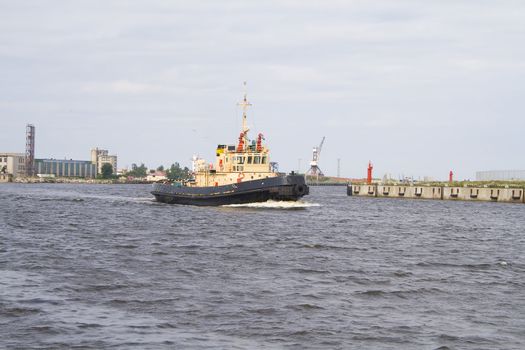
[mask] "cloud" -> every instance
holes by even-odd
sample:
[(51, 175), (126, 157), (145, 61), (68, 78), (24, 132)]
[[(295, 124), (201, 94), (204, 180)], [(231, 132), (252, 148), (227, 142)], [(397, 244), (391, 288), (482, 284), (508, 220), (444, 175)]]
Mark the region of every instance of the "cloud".
[(82, 90), (86, 92), (95, 93), (105, 93), (128, 94), (132, 95), (141, 94), (147, 94), (156, 93), (164, 91), (162, 87), (149, 84), (133, 82), (126, 80), (118, 80), (105, 83), (88, 83), (83, 86)]
[[(525, 87), (525, 46), (520, 45), (524, 35), (525, 2), (511, 0), (493, 1), (446, 0), (442, 1), (381, 0), (323, 1), (279, 0), (260, 2), (240, 1), (122, 1), (57, 1), (51, 2), (3, 1), (0, 17), (0, 97), (0, 113), (9, 125), (37, 120), (41, 131), (46, 125), (99, 125), (102, 121), (118, 127), (120, 139), (102, 129), (93, 140), (118, 142), (124, 163), (136, 162), (135, 156), (151, 157), (151, 161), (181, 157), (194, 142), (187, 131), (194, 122), (201, 133), (209, 135), (193, 147), (213, 151), (214, 142), (228, 142), (221, 137), (235, 137), (239, 111), (235, 104), (242, 94), (242, 82), (248, 80), (249, 97), (255, 105), (249, 115), (263, 126), (284, 167), (309, 156), (312, 141), (326, 134), (328, 144), (339, 150), (351, 148), (357, 127), (372, 129), (398, 137), (397, 145), (411, 155), (422, 154), (422, 147), (404, 135), (407, 128), (436, 128), (432, 135), (449, 135), (452, 126), (476, 126), (476, 132), (466, 132), (443, 146), (443, 154), (454, 154), (454, 150), (480, 144), (480, 139), (490, 139), (495, 149), (483, 163), (500, 164), (514, 161), (506, 156), (510, 140), (522, 139), (517, 127), (504, 134), (494, 133), (491, 122), (502, 121), (509, 125), (523, 125), (521, 114), (525, 107), (521, 94)], [(0, 150), (12, 144), (23, 144), (14, 133), (5, 132), (0, 140)], [(155, 136), (168, 130), (171, 136), (163, 139), (170, 147), (155, 148)], [(128, 137), (140, 133), (148, 145), (132, 144)], [(433, 161), (436, 168), (451, 160), (437, 155)], [(64, 133), (62, 137), (80, 138), (73, 126), (70, 133)], [(375, 163), (392, 161), (382, 154), (375, 157)], [(393, 173), (405, 172), (405, 164), (398, 164), (399, 169), (387, 169)], [(48, 149), (61, 146), (49, 137)], [(359, 147), (374, 151), (365, 147), (367, 140), (359, 140)], [(464, 173), (477, 171), (472, 164)], [(329, 163), (331, 155), (328, 151), (323, 156)], [(355, 133), (346, 141), (348, 129)], [(146, 117), (150, 122), (145, 130), (143, 122)]]

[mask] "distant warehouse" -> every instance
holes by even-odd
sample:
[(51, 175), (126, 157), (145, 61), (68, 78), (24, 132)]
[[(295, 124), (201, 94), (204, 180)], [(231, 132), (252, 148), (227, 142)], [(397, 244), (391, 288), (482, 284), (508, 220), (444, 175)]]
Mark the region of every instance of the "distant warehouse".
[(496, 170), (494, 171), (482, 171), (476, 172), (476, 181), (502, 181), (521, 180), (525, 181), (525, 170)]
[(44, 159), (35, 159), (35, 169), (37, 174), (42, 175), (53, 175), (57, 177), (70, 177), (93, 178), (97, 176), (97, 166), (90, 161), (70, 160)]
[(0, 153), (0, 173), (10, 174), (16, 177), (25, 173), (25, 153)]

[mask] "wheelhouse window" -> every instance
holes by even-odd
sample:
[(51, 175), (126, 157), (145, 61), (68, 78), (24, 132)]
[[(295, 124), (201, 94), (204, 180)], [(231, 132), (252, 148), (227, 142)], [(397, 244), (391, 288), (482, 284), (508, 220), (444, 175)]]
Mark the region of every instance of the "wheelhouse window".
[(253, 160), (253, 157), (252, 156), (248, 156), (247, 159), (247, 164), (252, 164)]
[(259, 156), (254, 156), (254, 164), (260, 164), (261, 162), (261, 157)]
[(236, 163), (239, 164), (244, 164), (245, 160), (245, 157), (243, 156), (237, 156), (236, 159)]
[(262, 158), (262, 164), (266, 164), (267, 162), (267, 158), (268, 157), (264, 156)]

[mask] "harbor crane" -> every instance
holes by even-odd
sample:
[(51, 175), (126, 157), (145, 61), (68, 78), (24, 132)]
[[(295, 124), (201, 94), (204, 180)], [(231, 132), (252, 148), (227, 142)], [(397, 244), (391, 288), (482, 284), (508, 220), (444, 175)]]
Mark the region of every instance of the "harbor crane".
[(325, 139), (324, 135), (321, 142), (318, 147), (317, 146), (313, 148), (313, 155), (312, 160), (310, 163), (310, 169), (305, 173), (308, 175), (312, 176), (316, 176), (317, 178), (324, 176), (323, 171), (319, 168), (318, 164), (320, 157), (320, 156)]

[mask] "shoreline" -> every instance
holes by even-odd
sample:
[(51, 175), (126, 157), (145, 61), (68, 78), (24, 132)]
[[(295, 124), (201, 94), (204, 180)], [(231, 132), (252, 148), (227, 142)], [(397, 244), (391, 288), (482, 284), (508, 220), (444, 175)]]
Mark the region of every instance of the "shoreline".
[(140, 181), (134, 181), (115, 179), (92, 179), (70, 178), (14, 178), (12, 182), (5, 182), (3, 183), (22, 184), (82, 184), (88, 184), (103, 185), (118, 184), (125, 185), (134, 184), (136, 185), (151, 184), (154, 182)]

